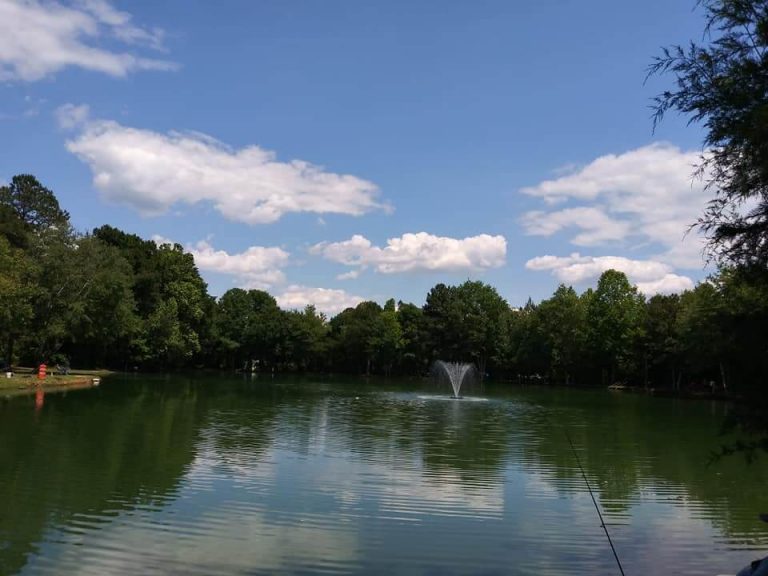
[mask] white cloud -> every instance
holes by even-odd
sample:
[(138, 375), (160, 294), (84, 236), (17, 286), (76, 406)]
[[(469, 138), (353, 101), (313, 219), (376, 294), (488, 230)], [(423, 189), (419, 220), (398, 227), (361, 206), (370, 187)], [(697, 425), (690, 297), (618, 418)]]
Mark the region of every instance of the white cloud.
[(657, 280), (646, 282), (638, 282), (637, 287), (639, 291), (647, 295), (679, 293), (684, 291), (693, 289), (694, 285), (691, 279), (685, 276), (670, 273)]
[[(67, 142), (67, 148), (91, 168), (95, 187), (109, 200), (129, 205), (146, 215), (162, 214), (177, 203), (194, 204), (207, 201), (213, 203), (215, 209), (228, 219), (253, 224), (274, 222), (289, 212), (336, 213), (358, 215), (387, 207), (375, 201), (379, 189), (372, 183), (351, 175), (336, 174), (304, 161), (278, 162), (273, 152), (254, 146), (234, 150), (204, 134), (171, 132), (167, 134), (127, 127), (111, 121), (86, 121), (77, 136)], [(60, 116), (70, 121), (74, 107), (60, 109)]]
[(90, 108), (86, 105), (75, 105), (68, 103), (58, 108), (55, 112), (56, 118), (59, 125), (62, 129), (70, 130), (83, 125), (88, 120), (90, 113)]
[(223, 250), (215, 250), (207, 241), (200, 241), (193, 247), (189, 247), (188, 251), (193, 255), (197, 267), (201, 270), (230, 275), (234, 276), (241, 287), (248, 289), (254, 288), (265, 289), (285, 281), (285, 276), (281, 269), (288, 263), (290, 254), (278, 247), (267, 247), (251, 246), (241, 253), (230, 254)]
[(158, 29), (147, 29), (133, 24), (131, 15), (117, 10), (105, 0), (79, 0), (66, 6), (62, 2), (30, 0), (0, 0), (0, 80), (38, 81), (67, 67), (74, 66), (119, 77), (138, 70), (167, 70), (177, 68), (176, 64), (165, 60), (142, 57), (130, 52), (115, 51), (104, 46), (115, 41), (157, 49), (162, 48), (163, 32)]
[(506, 239), (502, 236), (491, 236), (486, 234), (460, 239), (435, 236), (424, 232), (403, 234), (401, 237), (388, 239), (385, 248), (373, 246), (368, 239), (360, 235), (355, 235), (343, 242), (317, 244), (310, 249), (310, 253), (322, 255), (326, 259), (347, 265), (363, 268), (370, 266), (382, 273), (397, 273), (415, 271), (441, 271), (480, 270), (499, 267), (505, 263), (506, 249)]
[(365, 299), (359, 296), (350, 294), (343, 290), (311, 287), (292, 285), (280, 294), (275, 296), (278, 305), (284, 309), (295, 309), (300, 310), (311, 303), (319, 311), (331, 316), (335, 315), (347, 308), (354, 307)]
[(172, 246), (176, 243), (171, 239), (167, 238), (157, 234), (151, 236), (151, 240), (159, 247), (164, 245), (168, 245)]
[(339, 280), (347, 280), (354, 279), (358, 278), (361, 272), (361, 270), (352, 270), (345, 273), (340, 274), (335, 277)]
[(624, 272), (632, 283), (636, 284), (639, 290), (646, 294), (678, 292), (695, 287), (693, 281), (688, 277), (674, 274), (671, 265), (652, 260), (637, 260), (616, 256), (602, 256), (598, 257), (582, 256), (576, 252), (566, 257), (559, 257), (550, 255), (533, 258), (526, 263), (526, 269), (537, 271), (549, 271), (562, 282), (569, 284), (578, 284), (597, 279), (606, 270), (613, 269)]
[(599, 245), (612, 240), (620, 240), (626, 237), (631, 228), (628, 222), (615, 220), (606, 214), (603, 210), (592, 207), (576, 207), (554, 212), (532, 211), (527, 213), (523, 216), (528, 234), (533, 235), (549, 236), (563, 229), (574, 227), (583, 230), (571, 239), (573, 244), (581, 246)]
[(693, 168), (700, 160), (700, 152), (683, 151), (673, 145), (660, 143), (643, 147), (618, 155), (607, 155), (570, 174), (522, 189), (523, 193), (543, 199), (547, 205), (553, 206), (567, 202), (582, 204), (557, 210), (528, 212), (521, 220), (528, 234), (548, 236), (572, 227), (579, 230), (570, 241), (577, 245), (600, 245), (624, 240), (655, 247), (660, 252), (653, 258), (683, 268), (703, 268), (702, 239), (695, 233), (685, 234), (703, 211), (710, 195), (704, 189), (703, 181), (692, 178)]

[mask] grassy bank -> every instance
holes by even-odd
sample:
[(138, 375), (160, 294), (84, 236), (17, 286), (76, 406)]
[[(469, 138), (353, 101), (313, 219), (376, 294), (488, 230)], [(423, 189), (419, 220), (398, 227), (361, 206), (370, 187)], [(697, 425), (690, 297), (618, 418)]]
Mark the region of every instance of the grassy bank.
[(0, 374), (0, 395), (11, 395), (33, 393), (40, 388), (47, 391), (88, 387), (93, 385), (93, 379), (103, 377), (114, 373), (107, 370), (81, 370), (73, 371), (66, 375), (57, 374), (53, 375), (48, 375), (42, 380), (37, 378), (37, 374), (30, 368), (18, 368), (9, 379), (4, 373)]

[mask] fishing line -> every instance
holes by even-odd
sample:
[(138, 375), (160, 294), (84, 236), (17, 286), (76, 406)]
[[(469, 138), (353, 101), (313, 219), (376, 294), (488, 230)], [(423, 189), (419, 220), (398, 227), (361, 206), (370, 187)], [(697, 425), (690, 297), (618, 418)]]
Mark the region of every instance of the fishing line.
[(563, 431), (570, 445), (572, 451), (575, 457), (583, 478), (586, 485), (600, 520), (603, 529), (607, 538), (621, 574), (623, 576), (625, 575), (623, 568), (603, 517), (582, 465), (579, 457), (567, 429), (563, 427)]

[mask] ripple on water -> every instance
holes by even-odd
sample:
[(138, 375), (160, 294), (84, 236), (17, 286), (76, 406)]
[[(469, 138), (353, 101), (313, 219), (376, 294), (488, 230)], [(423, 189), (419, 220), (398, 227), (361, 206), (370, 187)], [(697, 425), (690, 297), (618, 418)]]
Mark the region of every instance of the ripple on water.
[(0, 442), (16, 432), (30, 439), (27, 451), (10, 453), (0, 448), (0, 477), (15, 495), (0, 514), (0, 572), (39, 574), (222, 574), (326, 573), (471, 574), (616, 574), (616, 566), (587, 487), (588, 480), (628, 574), (734, 572), (768, 546), (765, 529), (753, 519), (758, 507), (768, 508), (761, 481), (768, 479), (763, 465), (735, 470), (732, 465), (708, 466), (708, 447), (700, 442), (718, 422), (691, 402), (688, 417), (666, 403), (586, 393), (581, 395), (545, 390), (486, 390), (478, 401), (458, 401), (427, 393), (362, 387), (352, 392), (341, 385), (274, 385), (253, 381), (246, 386), (198, 385), (171, 391), (160, 403), (148, 386), (114, 392), (103, 386), (100, 395), (60, 399), (34, 420), (31, 412), (6, 410), (0, 419)]

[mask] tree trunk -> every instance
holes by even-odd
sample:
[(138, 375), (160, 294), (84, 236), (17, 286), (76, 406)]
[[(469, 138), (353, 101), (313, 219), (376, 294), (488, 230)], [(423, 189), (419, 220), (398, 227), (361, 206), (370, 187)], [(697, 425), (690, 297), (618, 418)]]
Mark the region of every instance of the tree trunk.
[(727, 389), (726, 371), (725, 366), (723, 362), (719, 363), (721, 375), (723, 390), (723, 391), (727, 393), (728, 387)]
[(14, 340), (14, 336), (9, 333), (7, 343), (7, 352), (6, 361), (8, 366), (12, 366), (13, 362)]

